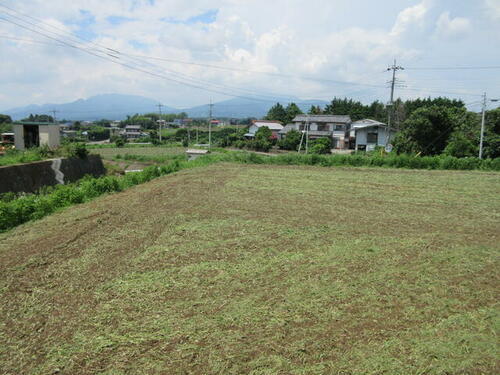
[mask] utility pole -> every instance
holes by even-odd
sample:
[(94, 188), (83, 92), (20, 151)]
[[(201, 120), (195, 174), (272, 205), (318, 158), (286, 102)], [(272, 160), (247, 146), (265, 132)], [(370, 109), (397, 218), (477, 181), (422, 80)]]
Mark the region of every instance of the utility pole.
[[(486, 91), (483, 95), (482, 112), (481, 129), (480, 136), (479, 157), (481, 159), (482, 159), (483, 153), (484, 130), (485, 130), (485, 117), (487, 105), (487, 98)], [(491, 102), (497, 102), (500, 100), (498, 99), (490, 99)]]
[(53, 123), (57, 123), (56, 118), (56, 113), (60, 112), (58, 111), (54, 109), (49, 112), (53, 113)]
[(160, 144), (162, 141), (162, 132), (161, 134), (162, 128), (162, 109), (163, 105), (160, 103), (156, 106), (158, 106), (159, 112), (159, 119), (158, 123), (159, 129), (159, 138)]
[(212, 114), (213, 111), (212, 111), (214, 104), (212, 104), (212, 99), (210, 99), (209, 110), (209, 151), (211, 148), (211, 132)]
[(404, 70), (403, 66), (398, 66), (396, 63), (396, 59), (394, 59), (394, 61), (393, 65), (388, 67), (386, 71), (392, 71), (392, 79), (389, 83), (391, 84), (391, 89), (390, 100), (389, 105), (390, 107), (388, 111), (388, 125), (387, 129), (389, 133), (387, 137), (387, 143), (389, 143), (390, 136), (391, 132), (391, 128), (394, 112), (394, 93), (397, 80), (396, 76), (396, 72), (399, 70)]
[(306, 154), (308, 153), (308, 147), (309, 131), (309, 114), (306, 114), (306, 142), (305, 146)]

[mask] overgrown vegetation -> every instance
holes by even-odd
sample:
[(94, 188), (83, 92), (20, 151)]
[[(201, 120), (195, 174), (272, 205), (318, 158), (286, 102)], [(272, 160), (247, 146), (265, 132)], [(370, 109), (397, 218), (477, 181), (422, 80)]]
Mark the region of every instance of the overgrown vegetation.
[(39, 161), (51, 158), (63, 157), (70, 158), (86, 158), (88, 151), (84, 143), (64, 143), (61, 147), (52, 149), (47, 146), (43, 146), (22, 151), (12, 149), (8, 150), (4, 156), (0, 157), (0, 166)]

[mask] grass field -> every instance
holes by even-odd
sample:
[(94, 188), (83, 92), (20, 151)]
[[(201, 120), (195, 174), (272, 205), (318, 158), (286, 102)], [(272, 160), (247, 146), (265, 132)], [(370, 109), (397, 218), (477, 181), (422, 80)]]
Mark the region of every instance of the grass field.
[(491, 172), (419, 171), (389, 169), (339, 168), (231, 164), (227, 163), (179, 172), (116, 194), (105, 196), (0, 234), (0, 374), (354, 374), (497, 374), (500, 369), (498, 358), (499, 292), (500, 174)]
[(114, 158), (118, 155), (126, 155), (124, 154), (156, 158), (158, 157), (160, 158), (169, 155), (180, 155), (185, 153), (186, 148), (180, 147), (156, 147), (152, 146), (150, 147), (141, 147), (103, 148), (99, 148), (88, 150), (94, 154), (99, 154), (102, 158), (106, 160), (110, 160)]

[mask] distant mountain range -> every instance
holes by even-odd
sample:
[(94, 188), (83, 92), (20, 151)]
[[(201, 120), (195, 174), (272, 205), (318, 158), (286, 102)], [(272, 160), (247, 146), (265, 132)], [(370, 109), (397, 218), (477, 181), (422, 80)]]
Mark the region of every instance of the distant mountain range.
[[(84, 99), (80, 99), (71, 103), (56, 104), (32, 105), (6, 110), (0, 112), (11, 116), (13, 120), (19, 120), (27, 117), (31, 114), (46, 114), (51, 115), (54, 109), (58, 119), (76, 120), (96, 120), (100, 119), (119, 120), (125, 119), (129, 115), (133, 115), (137, 113), (149, 113), (158, 111), (158, 101), (150, 98), (134, 95), (112, 94), (103, 94)], [(267, 101), (235, 98), (213, 104), (213, 118), (242, 118), (253, 117), (260, 118), (266, 115), (270, 107), (280, 100), (271, 100)], [(175, 113), (186, 112), (191, 118), (204, 118), (209, 116), (209, 105), (180, 109), (166, 106), (162, 106), (163, 113)], [(296, 102), (303, 111), (308, 110), (311, 105), (325, 106), (328, 102), (319, 100), (309, 100), (303, 101), (297, 98)], [(289, 104), (281, 101), (283, 105)]]

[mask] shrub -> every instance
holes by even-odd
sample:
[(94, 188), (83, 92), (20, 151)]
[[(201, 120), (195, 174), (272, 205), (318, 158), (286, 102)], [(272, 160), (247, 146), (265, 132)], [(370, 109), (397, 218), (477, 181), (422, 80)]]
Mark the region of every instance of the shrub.
[(78, 158), (85, 159), (88, 155), (89, 152), (86, 148), (85, 144), (81, 143), (69, 143), (65, 145), (64, 144), (62, 152), (63, 156), (70, 158)]
[(125, 141), (122, 137), (118, 137), (115, 141), (115, 143), (116, 147), (120, 147), (118, 148), (124, 147), (126, 142)]

